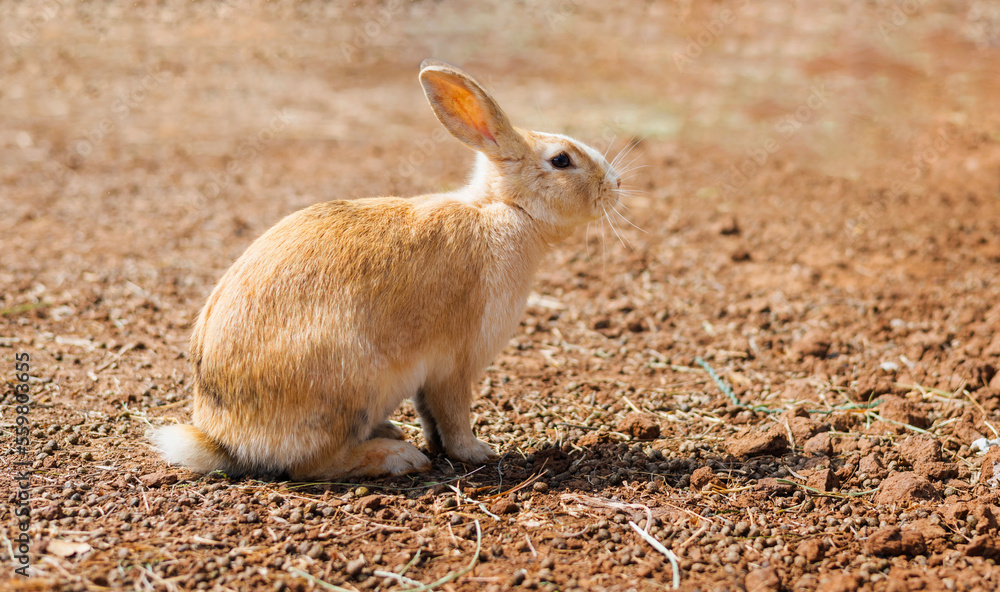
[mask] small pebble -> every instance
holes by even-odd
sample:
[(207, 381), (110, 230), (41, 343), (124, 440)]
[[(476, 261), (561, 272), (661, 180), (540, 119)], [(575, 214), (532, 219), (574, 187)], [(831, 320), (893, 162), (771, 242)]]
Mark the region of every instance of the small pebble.
[(356, 559), (348, 562), (345, 567), (345, 571), (349, 576), (353, 577), (357, 575), (361, 572), (364, 567), (366, 563), (364, 557), (360, 557)]
[(509, 584), (512, 586), (520, 586), (525, 580), (527, 576), (527, 571), (523, 569), (518, 569), (513, 573), (509, 579)]

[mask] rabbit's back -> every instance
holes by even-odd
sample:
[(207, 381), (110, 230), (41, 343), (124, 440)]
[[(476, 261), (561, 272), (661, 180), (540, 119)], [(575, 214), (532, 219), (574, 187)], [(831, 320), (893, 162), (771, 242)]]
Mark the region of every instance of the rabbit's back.
[(287, 217), (253, 243), (222, 278), (201, 313), (192, 338), (192, 353), (198, 386), (208, 403), (240, 408), (252, 416), (292, 405), (315, 410), (318, 402), (338, 408), (359, 407), (353, 399), (379, 397), (379, 381), (393, 382), (400, 373), (422, 373), (442, 359), (474, 350), (486, 304), (481, 277), (489, 261), (480, 211), (462, 203), (451, 203), (429, 206), (394, 197), (320, 203)]

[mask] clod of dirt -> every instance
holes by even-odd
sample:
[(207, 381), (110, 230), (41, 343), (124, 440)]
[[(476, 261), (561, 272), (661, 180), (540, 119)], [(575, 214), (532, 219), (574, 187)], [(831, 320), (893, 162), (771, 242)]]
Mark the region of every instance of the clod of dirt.
[(147, 488), (157, 488), (172, 485), (178, 482), (178, 475), (174, 472), (164, 471), (145, 475), (144, 475), (139, 478), (140, 482)]
[(991, 341), (981, 353), (985, 356), (989, 356), (1000, 357), (1000, 333), (996, 333), (993, 337)]
[(745, 578), (745, 585), (747, 592), (777, 592), (781, 586), (781, 582), (775, 568), (771, 566), (750, 571)]
[(815, 435), (808, 439), (803, 446), (804, 451), (807, 455), (816, 456), (832, 456), (833, 451), (830, 437), (828, 433), (823, 432)]
[(922, 500), (936, 499), (939, 493), (926, 478), (913, 472), (901, 472), (893, 475), (882, 481), (875, 499), (876, 504), (885, 505), (907, 505)]
[(982, 461), (980, 476), (977, 483), (991, 488), (996, 490), (1000, 490), (1000, 447), (994, 446), (989, 449)]
[(888, 526), (877, 531), (868, 538), (868, 550), (870, 554), (882, 556), (898, 556), (902, 555), (911, 556), (924, 554), (926, 550), (926, 544), (923, 534), (915, 530), (902, 530), (895, 526)]
[(809, 331), (800, 339), (791, 346), (790, 351), (793, 357), (800, 360), (807, 357), (824, 358), (828, 355), (831, 347), (831, 341), (828, 332), (825, 330), (816, 328)]
[(968, 522), (973, 517), (979, 530), (990, 530), (998, 527), (998, 517), (1000, 517), (1000, 507), (990, 504), (979, 502), (971, 501), (969, 502), (959, 502), (947, 505), (942, 508), (941, 513), (944, 520), (954, 527), (958, 526), (957, 521), (963, 520)]
[(558, 447), (552, 446), (538, 450), (534, 453), (535, 459), (535, 466), (545, 468), (555, 474), (563, 473), (568, 469), (572, 462), (568, 454)]
[(881, 454), (875, 453), (870, 453), (861, 459), (858, 466), (858, 471), (870, 477), (877, 478), (882, 478), (887, 474), (881, 461)]
[(809, 563), (814, 563), (823, 559), (825, 552), (825, 546), (822, 540), (813, 538), (802, 541), (796, 548), (796, 554), (803, 557)]
[(491, 512), (498, 515), (513, 514), (518, 513), (521, 509), (517, 503), (511, 500), (505, 498), (496, 501), (490, 508)]
[(926, 477), (932, 481), (940, 482), (957, 477), (959, 472), (959, 466), (953, 463), (943, 462), (918, 462), (913, 467), (915, 472)]
[(756, 485), (755, 490), (766, 493), (770, 496), (787, 496), (792, 494), (795, 490), (797, 486), (787, 483), (778, 482), (776, 478), (767, 477), (759, 480)]
[(973, 442), (984, 437), (983, 432), (979, 430), (971, 414), (966, 414), (960, 421), (953, 424), (952, 433), (956, 439), (962, 442)]
[(842, 432), (850, 432), (854, 427), (860, 423), (860, 419), (857, 413), (836, 412), (829, 415), (827, 419), (834, 430)]
[(800, 444), (819, 433), (827, 431), (831, 429), (821, 422), (811, 418), (809, 416), (804, 409), (798, 409), (786, 414), (781, 420), (781, 424), (787, 424), (788, 428), (796, 442)]
[(701, 491), (708, 485), (714, 483), (721, 486), (721, 482), (716, 476), (711, 467), (704, 466), (692, 471), (690, 478), (691, 491)]
[(599, 445), (608, 444), (619, 441), (617, 440), (614, 434), (604, 431), (591, 431), (581, 436), (577, 441), (577, 445), (581, 447), (595, 447)]
[(384, 504), (382, 496), (375, 494), (359, 498), (354, 505), (357, 511), (363, 511), (370, 508), (373, 512), (382, 508)]
[(931, 551), (938, 551), (934, 548), (938, 541), (944, 539), (949, 536), (949, 533), (937, 523), (928, 519), (920, 519), (910, 523), (907, 527), (908, 530), (912, 530), (923, 535), (925, 541)]
[(634, 413), (630, 413), (617, 424), (616, 431), (627, 434), (637, 440), (653, 440), (660, 436), (660, 427), (653, 417), (646, 414)]
[(833, 470), (827, 469), (823, 469), (813, 472), (807, 479), (806, 486), (822, 491), (827, 492), (836, 490), (839, 486), (839, 480)]
[[(863, 441), (858, 436), (848, 435), (842, 435), (834, 439), (831, 436), (831, 444), (834, 454), (841, 454), (847, 456), (859, 451)], [(870, 442), (866, 439), (863, 443), (867, 444)]]
[(763, 431), (757, 428), (744, 429), (732, 439), (724, 444), (725, 451), (732, 456), (744, 458), (763, 455), (780, 455), (788, 450), (788, 439), (784, 432), (784, 426), (775, 425)]
[(913, 467), (920, 463), (939, 462), (943, 460), (941, 450), (941, 444), (939, 440), (932, 436), (924, 434), (909, 436), (897, 445), (897, 449), (902, 458)]
[(817, 588), (817, 592), (853, 592), (859, 589), (860, 585), (860, 580), (856, 575), (850, 574), (836, 574)]
[(891, 377), (884, 375), (867, 375), (860, 378), (857, 383), (851, 391), (851, 397), (856, 401), (868, 401), (876, 399), (881, 396), (891, 394), (894, 388), (894, 382)]
[(926, 412), (917, 404), (897, 396), (887, 395), (881, 398), (882, 401), (878, 408), (879, 415), (885, 419), (909, 425), (920, 428), (927, 428), (929, 424)]
[(968, 544), (964, 552), (970, 556), (979, 556), (987, 559), (1000, 560), (1000, 541), (994, 536), (983, 534), (973, 538)]

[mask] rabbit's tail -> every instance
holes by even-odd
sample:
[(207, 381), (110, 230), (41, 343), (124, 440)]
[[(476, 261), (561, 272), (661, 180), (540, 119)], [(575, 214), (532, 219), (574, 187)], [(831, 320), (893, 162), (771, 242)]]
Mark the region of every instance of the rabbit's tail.
[(164, 459), (170, 463), (180, 465), (200, 473), (219, 471), (230, 474), (236, 470), (237, 464), (225, 449), (206, 435), (201, 429), (193, 425), (170, 425), (154, 429), (150, 435), (151, 441), (161, 452)]

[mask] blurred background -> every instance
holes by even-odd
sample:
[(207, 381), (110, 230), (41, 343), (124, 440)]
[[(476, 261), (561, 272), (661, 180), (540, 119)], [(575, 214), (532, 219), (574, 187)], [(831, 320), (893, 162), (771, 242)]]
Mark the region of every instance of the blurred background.
[[(669, 198), (681, 191), (761, 197), (755, 188), (778, 170), (805, 168), (848, 182), (898, 175), (908, 193), (948, 162), (967, 173), (990, 164), (972, 157), (958, 162), (951, 153), (961, 132), (974, 126), (992, 130), (982, 140), (995, 141), (1000, 6), (988, 1), (762, 2), (537, 1), (469, 3), (393, 0), (378, 2), (251, 2), (243, 0), (116, 3), (55, 1), (1, 3), (0, 171), (8, 226), (30, 210), (69, 231), (50, 237), (68, 252), (84, 237), (140, 234), (133, 219), (137, 211), (167, 216), (163, 221), (188, 226), (209, 211), (243, 216), (249, 224), (316, 200), (381, 193), (415, 193), (458, 183), (469, 156), (455, 141), (440, 135), (415, 79), (420, 60), (431, 55), (464, 67), (484, 81), (519, 125), (573, 134), (599, 145), (639, 138), (666, 151), (701, 156), (688, 167), (645, 188), (650, 198)], [(675, 185), (693, 175), (699, 187)]]
[[(1000, 95), (1000, 4), (984, 1), (761, 2), (537, 1), (468, 3), (394, 0), (351, 2), (162, 1), (126, 3), (0, 2), (0, 202), (4, 215), (0, 223), (0, 305), (9, 309), (45, 300), (67, 317), (80, 311), (79, 302), (123, 300), (110, 319), (124, 324), (124, 310), (147, 298), (179, 328), (187, 326), (214, 282), (251, 240), (283, 215), (317, 201), (385, 194), (407, 195), (457, 187), (466, 176), (473, 155), (439, 128), (416, 81), (420, 62), (429, 55), (464, 67), (492, 91), (517, 125), (574, 135), (613, 155), (635, 142), (636, 169), (628, 182), (640, 194), (627, 201), (629, 223), (617, 219), (621, 241), (602, 223), (581, 232), (556, 253), (557, 263), (579, 262), (579, 268), (548, 265), (539, 290), (555, 294), (584, 282), (607, 301), (579, 303), (586, 315), (624, 296), (656, 301), (656, 307), (710, 318), (733, 301), (757, 297), (773, 302), (842, 302), (844, 293), (880, 286), (861, 295), (871, 304), (886, 290), (907, 294), (914, 280), (942, 288), (930, 300), (996, 292), (993, 276), (1000, 253), (997, 211), (1000, 165), (997, 99)], [(644, 288), (634, 280), (652, 273)]]

